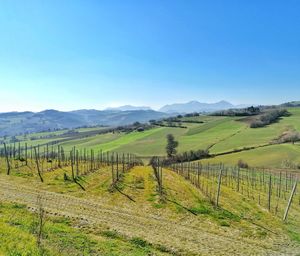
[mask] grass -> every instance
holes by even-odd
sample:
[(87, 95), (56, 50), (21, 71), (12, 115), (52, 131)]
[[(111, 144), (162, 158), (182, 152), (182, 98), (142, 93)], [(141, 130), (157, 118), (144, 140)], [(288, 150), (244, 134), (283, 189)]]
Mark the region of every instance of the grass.
[(256, 146), (269, 143), (275, 139), (284, 131), (288, 129), (292, 129), (300, 130), (300, 108), (292, 108), (287, 110), (292, 114), (288, 117), (284, 117), (278, 122), (265, 127), (253, 129), (249, 128), (244, 130), (236, 135), (224, 141), (219, 143), (212, 148), (211, 153), (217, 153), (227, 151), (240, 148), (252, 146)]
[(206, 215), (211, 217), (215, 220), (225, 220), (240, 221), (241, 217), (229, 211), (221, 208), (215, 208), (207, 201), (202, 200), (195, 206), (191, 208), (192, 211), (197, 214)]
[[(182, 121), (189, 120), (203, 121), (203, 123), (184, 123), (188, 128), (158, 127), (142, 132), (120, 133), (112, 133), (100, 134), (82, 138), (69, 137), (69, 140), (60, 143), (66, 150), (70, 150), (75, 145), (79, 150), (84, 148), (97, 150), (133, 153), (144, 159), (148, 160), (152, 155), (165, 156), (166, 135), (170, 133), (174, 135), (176, 139), (179, 143), (178, 152), (182, 152), (190, 150), (209, 149), (211, 154), (217, 154), (247, 147), (256, 147), (270, 143), (280, 135), (284, 131), (288, 129), (293, 129), (300, 130), (300, 108), (289, 108), (291, 115), (283, 118), (278, 122), (262, 128), (253, 129), (249, 128), (247, 122), (239, 121), (240, 117), (227, 117), (205, 116), (182, 118)], [(236, 164), (239, 158), (243, 158), (255, 166), (261, 166), (280, 167), (283, 160), (289, 160), (299, 162), (297, 146), (284, 146), (274, 146), (263, 149), (254, 150), (217, 158), (211, 161), (224, 161), (227, 163)], [(44, 144), (56, 140), (62, 139), (59, 135), (62, 131), (52, 132), (59, 137), (55, 138), (33, 140), (27, 139), (28, 146), (33, 145)], [(77, 130), (80, 132), (94, 131), (102, 128), (85, 128)], [(26, 137), (49, 135), (52, 133), (47, 132), (29, 135)]]
[[(5, 177), (6, 167), (4, 159), (0, 159), (0, 175), (15, 184), (23, 185), (68, 195), (85, 199), (124, 211), (133, 212), (138, 216), (154, 216), (168, 225), (168, 222), (181, 223), (187, 224), (204, 232), (233, 238), (242, 237), (262, 247), (270, 247), (270, 241), (281, 243), (282, 241), (300, 243), (299, 207), (293, 204), (287, 224), (281, 223), (281, 216), (275, 216), (274, 212), (269, 213), (255, 201), (225, 186), (221, 185), (220, 207), (215, 207), (203, 193), (178, 174), (163, 168), (163, 197), (159, 195), (152, 168), (147, 166), (139, 166), (124, 174), (118, 186), (119, 190), (111, 190), (111, 171), (109, 166), (103, 166), (99, 169), (86, 174), (81, 171), (79, 182), (85, 188), (85, 192), (70, 179), (66, 180), (64, 176), (71, 177), (71, 167), (67, 167), (46, 171), (51, 165), (44, 163), (43, 171), (44, 184), (40, 183), (35, 170), (35, 162), (29, 162), (29, 167), (16, 167), (17, 160), (13, 162), (10, 177)], [(141, 235), (140, 230), (136, 230), (130, 235), (122, 230), (98, 227), (94, 230), (74, 228), (79, 224), (67, 218), (53, 218), (47, 217), (42, 248), (38, 247), (36, 241), (37, 215), (28, 211), (25, 205), (1, 203), (0, 208), (0, 255), (74, 255), (155, 255), (168, 254), (172, 237), (158, 237), (166, 243), (153, 244), (147, 234)], [(187, 123), (187, 128), (160, 127), (142, 132), (122, 133), (109, 133), (71, 140), (61, 143), (68, 151), (74, 144), (78, 149), (89, 148), (97, 150), (135, 153), (141, 157), (149, 157), (153, 155), (164, 155), (167, 134), (172, 133), (179, 142), (178, 152), (209, 148), (211, 153), (218, 153), (246, 147), (268, 144), (286, 129), (300, 130), (300, 108), (290, 109), (291, 116), (282, 118), (279, 122), (263, 128), (251, 129), (246, 124), (233, 117), (212, 117), (206, 116), (192, 117), (193, 120), (203, 121), (203, 123)], [(201, 161), (203, 163), (221, 163), (235, 166), (240, 158), (252, 167), (266, 167), (273, 168), (282, 166), (283, 161), (288, 160), (294, 163), (300, 163), (300, 144), (282, 144), (258, 148), (251, 150), (219, 156)], [(31, 142), (42, 144), (50, 140), (42, 139)], [(285, 204), (280, 204), (280, 210), (284, 209)], [(213, 194), (217, 184), (211, 184), (214, 188)]]
[(230, 118), (222, 117), (215, 117), (215, 121), (214, 119), (202, 124), (197, 125), (191, 128), (186, 134), (188, 136), (197, 134), (211, 129), (219, 125), (227, 122)]
[(61, 143), (60, 145), (64, 147), (66, 150), (70, 150), (75, 144), (76, 146), (76, 148), (81, 149), (85, 148), (90, 149), (90, 148), (95, 149), (99, 149), (99, 145), (102, 145), (106, 143), (112, 142), (123, 136), (124, 136), (124, 134), (118, 133), (105, 133), (107, 134), (102, 134), (84, 138), (72, 140), (65, 142)]
[(162, 128), (155, 129), (150, 133), (145, 136), (140, 138), (136, 140), (132, 140), (130, 143), (121, 145), (120, 147), (116, 149), (116, 151), (123, 152), (127, 152), (134, 153), (140, 156), (147, 156), (149, 157), (155, 155), (164, 155), (165, 153), (165, 143), (166, 145), (165, 139), (167, 135), (167, 134), (172, 133), (177, 139), (184, 135), (186, 131), (186, 129), (178, 128), (169, 128), (164, 127)]
[[(59, 169), (44, 173), (45, 184), (40, 183), (35, 172), (24, 167), (17, 171), (12, 169), (11, 176), (6, 178), (17, 184), (29, 185), (37, 189), (43, 189), (82, 198), (127, 211), (133, 212), (138, 216), (155, 216), (159, 219), (178, 222), (184, 221), (195, 227), (201, 226), (203, 230), (226, 237), (237, 233), (242, 237), (251, 239), (262, 246), (267, 246), (269, 239), (277, 241), (278, 237), (290, 235), (291, 239), (297, 243), (300, 228), (295, 213), (296, 209), (292, 209), (288, 224), (284, 225), (274, 215), (264, 211), (254, 202), (222, 185), (220, 202), (221, 208), (214, 207), (202, 192), (176, 173), (165, 169), (163, 171), (164, 198), (161, 200), (157, 191), (157, 184), (151, 167), (138, 166), (124, 175), (121, 186), (123, 190), (110, 192), (111, 176), (110, 167), (104, 167), (81, 177), (80, 181), (87, 191), (82, 190), (74, 182), (63, 180), (63, 172), (71, 177), (70, 168)], [(49, 218), (46, 233), (48, 243), (44, 242), (45, 250), (50, 251), (54, 256), (57, 251), (62, 250), (61, 255), (69, 254), (76, 255), (81, 251), (83, 255), (98, 255), (101, 251), (102, 255), (147, 255), (152, 252), (161, 253), (161, 250), (168, 251), (168, 237), (163, 237), (165, 243), (154, 245), (146, 238), (140, 235), (135, 235), (128, 237), (119, 232), (118, 228), (111, 230), (102, 228), (93, 232), (73, 229), (74, 221), (64, 218), (53, 219)], [(17, 252), (21, 250), (28, 251), (29, 255), (38, 255), (35, 235), (30, 232), (30, 225), (36, 216), (30, 213), (28, 218), (32, 221), (26, 221), (27, 217), (22, 220), (21, 216), (27, 216), (27, 210), (22, 205), (8, 206), (7, 213), (3, 214), (3, 210), (0, 209), (1, 216), (12, 216), (10, 225), (20, 237), (15, 238), (11, 235), (5, 234), (12, 243), (10, 247), (0, 245), (0, 249), (4, 254), (13, 247), (17, 240), (25, 241), (27, 247), (22, 248), (16, 247)], [(4, 176), (5, 170), (4, 161), (0, 161), (0, 173)], [(270, 230), (276, 231), (276, 235), (260, 227), (265, 227)], [(19, 173), (32, 173), (32, 176), (26, 175), (20, 177)], [(10, 230), (3, 226), (0, 230)]]
[(300, 163), (300, 144), (294, 144), (296, 145), (288, 144), (284, 144), (280, 145), (273, 145), (265, 147), (242, 152), (234, 153), (226, 155), (218, 156), (213, 158), (207, 159), (200, 161), (203, 163), (223, 163), (229, 165), (237, 165), (239, 159), (241, 159), (252, 167), (283, 167), (284, 161), (288, 160), (294, 163)]
[(42, 235), (43, 235), (41, 246), (37, 245), (36, 239), (38, 217), (36, 213), (29, 212), (25, 206), (17, 204), (5, 203), (0, 203), (0, 254), (7, 255), (97, 255), (150, 255), (148, 254), (162, 255), (162, 253), (140, 238), (125, 239), (116, 232), (107, 230), (96, 234), (86, 232), (82, 230), (76, 229), (72, 226), (76, 224), (68, 219), (60, 217), (52, 218), (46, 216), (45, 224)]

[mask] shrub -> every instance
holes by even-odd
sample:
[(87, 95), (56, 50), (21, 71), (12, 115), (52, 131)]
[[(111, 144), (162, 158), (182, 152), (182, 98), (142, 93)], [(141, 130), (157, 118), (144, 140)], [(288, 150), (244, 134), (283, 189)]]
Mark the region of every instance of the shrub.
[(219, 221), (220, 226), (226, 227), (230, 227), (230, 223), (224, 220), (220, 220), (222, 221)]
[[(189, 151), (174, 155), (171, 157), (164, 159), (159, 159), (161, 160), (161, 164), (165, 166), (175, 163), (176, 163), (199, 160), (210, 157), (209, 151), (207, 150), (199, 150), (193, 151), (195, 150), (191, 150)], [(155, 162), (157, 158), (155, 157), (154, 157), (150, 159), (150, 161), (149, 165), (153, 165)]]
[(284, 143), (289, 142), (293, 143), (293, 144), (298, 141), (300, 140), (300, 133), (296, 131), (285, 131), (287, 132), (283, 132), (281, 136), (279, 137), (278, 142)]
[(135, 237), (131, 239), (130, 242), (135, 245), (139, 247), (146, 247), (148, 244), (146, 241), (141, 238), (137, 237)]
[(251, 106), (251, 107), (239, 109), (232, 109), (215, 112), (211, 115), (218, 116), (248, 116), (257, 115), (261, 113), (261, 109), (259, 107), (255, 107)]
[(276, 122), (280, 117), (289, 115), (289, 113), (287, 110), (283, 109), (274, 109), (268, 111), (262, 115), (261, 115), (259, 119), (256, 119), (251, 122), (250, 125), (251, 128), (256, 128), (263, 127), (272, 123)]
[(114, 230), (110, 231), (112, 230), (107, 230), (100, 233), (104, 236), (105, 236), (109, 238), (116, 239), (120, 239), (121, 237), (121, 235), (116, 231)]
[(138, 189), (143, 189), (145, 188), (145, 184), (144, 184), (145, 182), (143, 177), (134, 177), (134, 182), (133, 180), (134, 184), (134, 187)]
[(245, 168), (245, 169), (249, 168), (249, 165), (241, 159), (237, 162), (239, 163), (237, 164), (239, 168)]

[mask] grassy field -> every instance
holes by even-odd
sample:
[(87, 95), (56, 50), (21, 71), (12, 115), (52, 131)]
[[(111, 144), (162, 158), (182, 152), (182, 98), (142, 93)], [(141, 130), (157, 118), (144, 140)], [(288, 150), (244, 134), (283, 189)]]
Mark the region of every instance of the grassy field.
[[(85, 132), (94, 131), (100, 131), (106, 128), (89, 128), (77, 129), (78, 134), (62, 135), (67, 131), (62, 131), (54, 132), (55, 137), (51, 138), (43, 138), (52, 133), (43, 133), (28, 135), (27, 140), (21, 142), (30, 145), (42, 145), (55, 141), (61, 141), (59, 144), (63, 146), (65, 150), (69, 150), (75, 145), (79, 150), (84, 148), (97, 150), (134, 153), (142, 158), (147, 159), (154, 155), (165, 156), (166, 135), (171, 133), (179, 143), (178, 152), (182, 152), (190, 150), (209, 149), (210, 154), (218, 154), (235, 150), (240, 150), (246, 147), (258, 147), (272, 143), (277, 138), (285, 131), (290, 130), (300, 130), (300, 108), (289, 108), (290, 116), (281, 118), (278, 122), (262, 128), (251, 129), (247, 122), (242, 121), (240, 117), (229, 117), (205, 116), (182, 118), (182, 125), (187, 128), (165, 127), (157, 127), (141, 132), (122, 133), (117, 132), (113, 133), (97, 134), (90, 136)], [(243, 159), (253, 166), (261, 166), (280, 167), (282, 162), (288, 160), (296, 163), (299, 162), (298, 153), (298, 145), (276, 145), (264, 148), (259, 148), (229, 155), (221, 156), (206, 161), (224, 161), (225, 163), (236, 164), (239, 159)], [(184, 120), (202, 122), (204, 123), (185, 123)], [(31, 137), (42, 138), (35, 140), (30, 140)], [(84, 137), (79, 135), (84, 133)]]
[[(267, 253), (271, 255), (282, 255), (286, 253), (292, 255), (299, 249), (300, 241), (299, 232), (300, 228), (298, 220), (299, 214), (298, 207), (292, 207), (287, 225), (281, 222), (280, 217), (275, 216), (244, 195), (235, 192), (223, 185), (219, 208), (214, 207), (204, 194), (187, 180), (177, 174), (167, 169), (163, 169), (163, 182), (164, 194), (161, 198), (157, 190), (157, 184), (151, 167), (138, 166), (126, 173), (118, 185), (118, 190), (111, 190), (112, 181), (110, 167), (104, 166), (80, 177), (80, 183), (84, 186), (85, 191), (72, 181), (63, 177), (71, 177), (71, 167), (67, 166), (50, 171), (43, 171), (44, 183), (40, 182), (34, 167), (34, 163), (13, 169), (10, 176), (5, 175), (5, 161), (1, 158), (0, 167), (1, 219), (0, 223), (2, 227), (0, 233), (5, 239), (0, 241), (0, 250), (4, 255), (13, 252), (17, 255), (41, 255), (36, 242), (36, 226), (38, 215), (30, 212), (23, 205), (15, 204), (22, 202), (32, 209), (38, 207), (37, 200), (39, 196), (43, 198), (42, 206), (51, 214), (47, 216), (42, 243), (42, 249), (46, 255), (128, 255), (207, 255), (216, 254), (233, 255), (241, 253), (243, 255), (263, 255)], [(15, 202), (14, 204), (6, 203), (6, 200)], [(20, 239), (23, 243), (17, 243)]]
[(127, 240), (116, 232), (106, 231), (95, 233), (73, 227), (79, 224), (65, 217), (53, 217), (45, 216), (42, 234), (42, 241), (40, 245), (37, 244), (37, 234), (39, 230), (39, 217), (38, 213), (30, 212), (25, 205), (14, 203), (0, 203), (0, 211), (1, 215), (0, 224), (0, 254), (3, 255), (82, 255), (131, 255), (133, 256), (154, 254), (157, 255), (163, 255), (165, 254), (147, 244), (143, 245), (143, 240), (133, 239)]
[(294, 144), (296, 145), (288, 144), (281, 145), (273, 145), (252, 150), (235, 153), (219, 156), (212, 158), (201, 160), (201, 162), (206, 163), (223, 163), (229, 165), (236, 165), (240, 159), (246, 162), (252, 167), (272, 167), (283, 168), (286, 166), (285, 162), (287, 161), (295, 164), (300, 163), (300, 144)]
[(252, 129), (247, 127), (241, 132), (232, 137), (225, 140), (219, 143), (212, 148), (211, 152), (216, 153), (223, 152), (235, 149), (252, 146), (257, 146), (266, 144), (277, 138), (283, 132), (289, 129), (293, 130), (294, 129), (300, 131), (300, 110), (297, 108), (293, 109), (288, 109), (292, 116), (284, 117), (278, 122), (262, 128)]

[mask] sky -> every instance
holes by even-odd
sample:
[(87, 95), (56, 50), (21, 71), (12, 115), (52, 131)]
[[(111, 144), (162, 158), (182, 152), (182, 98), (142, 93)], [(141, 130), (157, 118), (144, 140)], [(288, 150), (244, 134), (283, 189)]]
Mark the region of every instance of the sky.
[(279, 1), (275, 0), (209, 0), (179, 0), (118, 0), (53, 0), (49, 1), (37, 0), (0, 0), (0, 112), (13, 111), (38, 111), (46, 109), (70, 110), (81, 109), (100, 109), (127, 104), (151, 106), (155, 109), (166, 104), (197, 100), (201, 102), (214, 102), (226, 100), (234, 104), (274, 104), (300, 99), (300, 0)]

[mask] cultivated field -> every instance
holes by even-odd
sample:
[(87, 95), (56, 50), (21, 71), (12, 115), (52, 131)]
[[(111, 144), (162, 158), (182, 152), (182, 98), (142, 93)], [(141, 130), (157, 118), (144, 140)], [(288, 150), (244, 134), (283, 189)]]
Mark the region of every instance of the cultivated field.
[[(135, 167), (124, 175), (119, 183), (117, 191), (111, 189), (112, 177), (109, 169), (104, 166), (97, 170), (84, 176), (82, 180), (85, 191), (73, 182), (64, 180), (64, 171), (71, 176), (69, 168), (45, 173), (44, 178), (45, 182), (41, 183), (35, 174), (25, 168), (21, 168), (20, 172), (27, 174), (26, 178), (17, 174), (7, 177), (2, 174), (0, 180), (2, 201), (8, 201), (27, 205), (30, 211), (34, 210), (38, 212), (40, 206), (47, 212), (43, 249), (47, 251), (59, 252), (63, 255), (71, 252), (75, 255), (81, 255), (80, 250), (84, 249), (87, 255), (97, 255), (100, 251), (105, 255), (121, 255), (125, 252), (129, 255), (147, 255), (151, 252), (157, 255), (163, 254), (194, 255), (254, 255), (296, 255), (300, 248), (297, 244), (299, 225), (295, 226), (299, 217), (299, 206), (293, 206), (287, 224), (281, 223), (281, 216), (277, 217), (241, 193), (234, 193), (223, 185), (220, 200), (220, 207), (215, 208), (205, 194), (179, 175), (167, 169), (163, 169), (163, 198), (157, 191), (157, 184), (151, 167)], [(2, 207), (6, 217), (12, 221), (3, 221), (8, 228), (2, 230), (4, 236), (9, 237), (10, 243), (0, 247), (4, 253), (13, 249), (17, 252), (30, 253), (39, 251), (34, 241), (35, 235), (34, 227), (30, 230), (30, 225), (39, 219), (37, 212), (35, 216), (25, 210), (24, 206), (8, 205), (4, 203)], [(15, 246), (21, 236), (32, 242), (24, 246)], [(85, 237), (89, 238), (85, 243), (79, 241)], [(78, 240), (72, 241), (74, 235)], [(112, 248), (112, 244), (117, 246)]]
[[(18, 136), (22, 145), (26, 144), (35, 146), (40, 145), (42, 151), (47, 143), (56, 147), (60, 145), (66, 150), (71, 150), (75, 145), (77, 149), (92, 149), (96, 151), (102, 150), (103, 152), (110, 151), (132, 153), (147, 161), (154, 155), (161, 156), (165, 155), (165, 136), (171, 132), (179, 143), (178, 151), (182, 152), (190, 150), (207, 149), (216, 157), (205, 160), (205, 162), (218, 163), (222, 162), (233, 165), (237, 164), (238, 159), (242, 159), (247, 162), (252, 166), (261, 167), (276, 167), (280, 168), (285, 166), (286, 161), (295, 164), (300, 161), (300, 144), (274, 144), (274, 141), (284, 132), (290, 130), (300, 130), (300, 108), (291, 108), (287, 110), (292, 114), (290, 116), (281, 118), (278, 122), (262, 128), (251, 129), (249, 124), (240, 117), (203, 116), (187, 118), (181, 118), (183, 128), (173, 127), (155, 127), (151, 129), (140, 132), (137, 131), (128, 133), (120, 132), (103, 132), (104, 127), (96, 128), (85, 128), (74, 130), (78, 133), (73, 134), (63, 131), (48, 133), (33, 134), (26, 136)], [(250, 148), (252, 149), (230, 154), (231, 152)], [(190, 121), (197, 121), (191, 124)], [(52, 137), (48, 138), (51, 133)]]
[[(161, 124), (142, 131), (125, 132), (107, 131), (106, 127), (82, 128), (71, 132), (67, 130), (19, 136), (20, 143), (9, 143), (9, 138), (5, 138), (6, 147), (1, 149), (0, 166), (0, 213), (2, 217), (0, 223), (0, 254), (9, 255), (300, 255), (300, 192), (296, 186), (299, 178), (298, 163), (300, 155), (298, 143), (280, 143), (276, 141), (284, 131), (300, 129), (300, 108), (290, 108), (291, 115), (263, 128), (250, 128), (248, 122), (241, 117), (208, 116), (180, 117), (180, 125)], [(158, 158), (148, 166), (150, 156), (165, 156), (166, 136), (171, 132), (179, 143), (178, 152), (203, 149), (209, 151), (210, 157), (206, 159), (162, 166)], [(240, 158), (249, 166), (236, 166)]]

